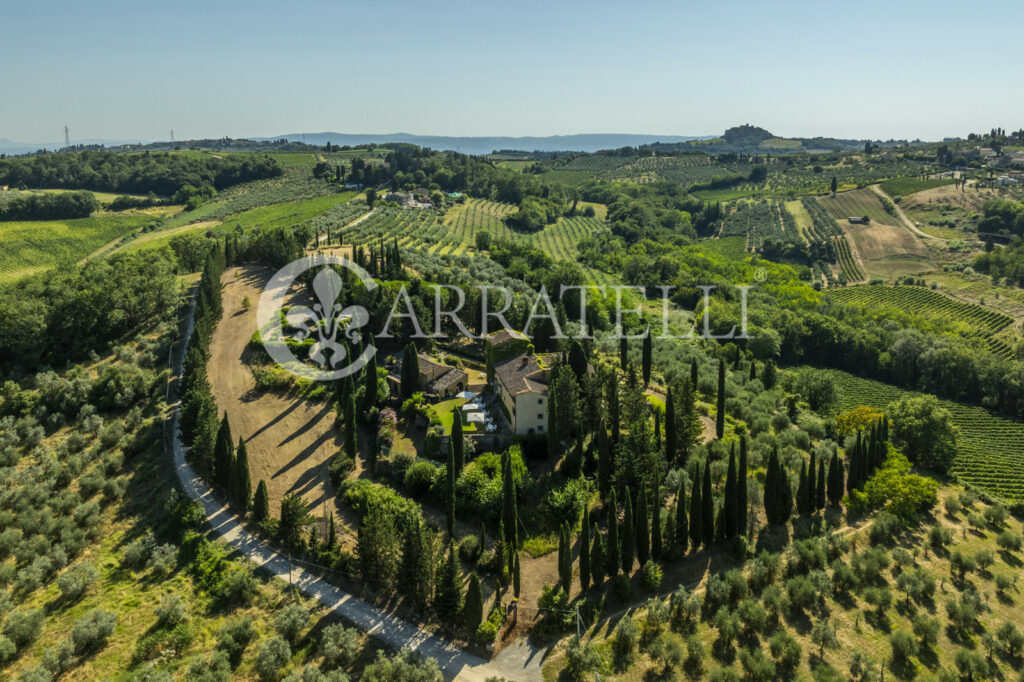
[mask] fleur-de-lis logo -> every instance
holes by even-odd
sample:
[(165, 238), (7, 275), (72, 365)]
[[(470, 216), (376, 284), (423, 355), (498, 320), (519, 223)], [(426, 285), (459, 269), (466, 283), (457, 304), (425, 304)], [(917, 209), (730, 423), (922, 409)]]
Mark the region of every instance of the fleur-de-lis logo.
[[(360, 336), (359, 329), (369, 323), (369, 315), (362, 306), (342, 307), (343, 279), (333, 268), (321, 266), (336, 265), (355, 273), (369, 292), (377, 285), (366, 271), (347, 259), (331, 255), (317, 254), (293, 262), (278, 271), (265, 287), (261, 296), (257, 316), (261, 340), (272, 359), (288, 371), (305, 378), (328, 381), (348, 376), (365, 366), (377, 349), (370, 343), (358, 357), (352, 357), (339, 335), (354, 343)], [(321, 267), (311, 283), (316, 301), (311, 307), (301, 306), (287, 307), (286, 302), (296, 278), (305, 270)], [(288, 344), (288, 339), (300, 342), (313, 338), (306, 357), (313, 365), (296, 358)], [(284, 325), (295, 332), (290, 336), (285, 333)]]

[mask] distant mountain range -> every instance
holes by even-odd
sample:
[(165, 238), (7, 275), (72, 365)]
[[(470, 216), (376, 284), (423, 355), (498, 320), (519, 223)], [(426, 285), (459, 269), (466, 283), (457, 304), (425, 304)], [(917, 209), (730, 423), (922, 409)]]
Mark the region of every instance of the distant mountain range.
[(698, 139), (706, 139), (713, 136), (647, 135), (633, 134), (579, 134), (536, 137), (514, 137), (504, 136), (482, 137), (465, 137), (418, 135), (405, 133), (383, 134), (347, 134), (332, 132), (319, 133), (291, 134), (255, 139), (270, 141), (284, 139), (294, 142), (303, 141), (309, 144), (323, 145), (328, 142), (342, 146), (355, 146), (369, 144), (407, 143), (438, 150), (447, 150), (476, 155), (487, 154), (498, 150), (541, 151), (547, 152), (560, 151), (589, 152), (655, 143), (678, 143)]

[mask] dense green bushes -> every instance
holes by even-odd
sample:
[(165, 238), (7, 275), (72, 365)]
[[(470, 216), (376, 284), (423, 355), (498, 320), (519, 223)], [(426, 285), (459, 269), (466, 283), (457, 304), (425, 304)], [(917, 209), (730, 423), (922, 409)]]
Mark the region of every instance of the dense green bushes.
[(44, 193), (32, 193), (18, 196), (6, 201), (0, 201), (0, 220), (49, 220), (83, 218), (88, 217), (101, 206), (91, 192), (80, 191), (72, 192)]

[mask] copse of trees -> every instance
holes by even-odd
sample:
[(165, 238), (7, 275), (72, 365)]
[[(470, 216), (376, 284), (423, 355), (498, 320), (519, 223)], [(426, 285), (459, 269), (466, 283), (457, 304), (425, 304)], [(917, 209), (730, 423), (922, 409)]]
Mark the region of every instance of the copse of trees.
[(92, 192), (82, 191), (73, 192), (43, 193), (32, 193), (18, 196), (6, 201), (0, 201), (0, 220), (48, 220), (86, 218), (101, 207)]
[(282, 175), (283, 170), (272, 157), (255, 155), (218, 157), (146, 152), (135, 154), (101, 151), (44, 154), (30, 157), (0, 160), (0, 184), (44, 188), (85, 189), (121, 193), (146, 194), (150, 192), (164, 196), (175, 195), (188, 185), (197, 193), (204, 187), (220, 190), (243, 182)]

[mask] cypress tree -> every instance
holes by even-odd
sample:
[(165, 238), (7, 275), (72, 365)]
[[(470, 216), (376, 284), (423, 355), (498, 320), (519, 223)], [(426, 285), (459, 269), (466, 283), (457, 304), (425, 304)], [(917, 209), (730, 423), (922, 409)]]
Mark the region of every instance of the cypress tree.
[(579, 557), (579, 576), (582, 594), (588, 592), (590, 581), (590, 547), (591, 543), (590, 534), (590, 523), (589, 508), (585, 508), (583, 518), (579, 543), (580, 548)]
[(267, 487), (264, 480), (260, 479), (253, 500), (253, 518), (257, 523), (261, 523), (269, 517), (269, 510), (270, 508)]
[(240, 514), (245, 514), (249, 507), (252, 496), (252, 488), (246, 448), (244, 441), (240, 436), (236, 454), (232, 461), (233, 470), (231, 476), (231, 500)]
[(449, 442), (448, 457), (446, 468), (446, 492), (445, 504), (447, 531), (450, 539), (454, 539), (455, 515), (455, 460), (454, 449), (450, 438)]
[(809, 506), (810, 495), (808, 493), (808, 488), (807, 467), (806, 462), (801, 461), (801, 467), (799, 481), (797, 492), (797, 510), (799, 514), (806, 515), (810, 513)]
[(767, 391), (769, 390), (774, 386), (776, 378), (776, 368), (774, 362), (768, 359), (765, 363), (762, 374), (762, 383)]
[(745, 434), (740, 434), (740, 453), (737, 474), (737, 529), (741, 536), (745, 537), (747, 533), (748, 516), (747, 477), (747, 442)]
[(652, 335), (649, 328), (643, 338), (642, 349), (642, 374), (644, 387), (648, 385), (650, 380), (652, 365)]
[(344, 443), (345, 454), (355, 462), (357, 454), (357, 449), (356, 445), (357, 439), (355, 419), (355, 397), (351, 392), (347, 399), (347, 408), (345, 412)]
[(686, 505), (685, 476), (682, 476), (680, 482), (676, 498), (675, 521), (675, 544), (680, 550), (681, 554), (685, 554), (688, 548), (689, 538)]
[(413, 342), (409, 342), (403, 351), (401, 368), (400, 381), (401, 392), (403, 398), (407, 398), (419, 390), (419, 369), (416, 346)]
[(611, 444), (613, 447), (618, 445), (620, 432), (620, 410), (618, 390), (618, 382), (614, 372), (610, 373), (609, 398), (609, 421), (611, 429)]
[(691, 359), (690, 374), (690, 382), (695, 392), (697, 390), (698, 382), (698, 366), (696, 358)]
[(807, 481), (807, 504), (808, 514), (813, 514), (816, 508), (816, 502), (815, 504), (817, 485), (817, 475), (816, 477), (817, 467), (816, 454), (812, 451), (810, 455), (810, 462), (808, 468)]
[(559, 539), (557, 558), (557, 565), (560, 585), (568, 596), (571, 586), (567, 583), (565, 573), (565, 562), (567, 551), (565, 529), (563, 525), (559, 530), (558, 541)]
[(461, 416), (461, 409), (453, 410), (454, 419), (451, 434), (451, 442), (453, 447), (454, 453), (455, 478), (458, 479), (461, 474), (464, 467), (464, 443), (463, 428)]
[(514, 556), (514, 566), (512, 578), (513, 584), (513, 594), (518, 601), (521, 589), (521, 573), (519, 555), (518, 551), (515, 551)]
[(779, 523), (785, 524), (790, 520), (793, 510), (793, 499), (792, 488), (786, 471), (780, 460), (777, 463), (778, 496), (779, 498), (778, 505)]
[(825, 458), (823, 457), (819, 460), (818, 467), (818, 471), (816, 479), (815, 498), (814, 496), (815, 504), (814, 505), (816, 510), (824, 509), (826, 504), (826, 478)]
[(749, 378), (751, 381), (757, 378), (756, 361), (752, 360), (751, 359)]
[(716, 435), (719, 439), (723, 438), (725, 423), (725, 359), (719, 361), (718, 374), (717, 414), (716, 415)]
[(516, 501), (516, 491), (510, 453), (506, 450), (502, 456), (503, 496), (503, 518), (506, 529), (511, 529), (508, 535), (509, 540), (513, 546), (518, 548), (518, 532)]
[(600, 531), (595, 526), (593, 536), (593, 540), (590, 552), (590, 576), (595, 587), (599, 587), (603, 583), (606, 567), (606, 562), (604, 546)]
[(495, 542), (495, 564), (498, 568), (498, 580), (499, 584), (504, 584), (505, 580), (506, 564), (506, 537), (504, 529), (504, 523), (503, 519), (499, 519), (498, 533)]
[(832, 506), (837, 506), (840, 502), (842, 498), (844, 489), (844, 475), (842, 459), (836, 451), (832, 457), (829, 469), (829, 482), (827, 494), (829, 502)]
[(694, 481), (691, 490), (689, 524), (689, 532), (691, 544), (693, 551), (698, 551), (703, 543), (703, 533), (704, 525), (702, 517), (703, 513), (702, 490), (702, 483), (700, 466), (698, 465), (696, 469)]
[(662, 523), (661, 519), (662, 509), (660, 490), (660, 478), (656, 477), (655, 481), (655, 485), (651, 502), (652, 515), (651, 534), (651, 555), (654, 560), (659, 561), (662, 557), (663, 552), (662, 547)]
[(483, 597), (480, 582), (475, 572), (472, 572), (465, 600), (464, 615), (467, 631), (472, 634), (475, 634), (483, 619)]
[(622, 564), (622, 569), (627, 575), (631, 574), (634, 561), (636, 548), (635, 527), (635, 522), (631, 497), (628, 485), (625, 490), (624, 514), (622, 527), (620, 535), (620, 551)]
[(605, 553), (607, 560), (607, 569), (606, 573), (609, 578), (613, 578), (618, 573), (620, 560), (619, 549), (617, 508), (616, 501), (616, 495), (614, 487), (611, 492), (607, 523), (607, 541), (605, 549)]
[(558, 432), (557, 391), (558, 382), (553, 380), (548, 393), (547, 416), (547, 431), (546, 438), (548, 459), (554, 464), (558, 456), (559, 435)]
[(336, 525), (333, 513), (329, 515), (329, 521), (327, 537), (325, 544), (326, 548), (329, 550), (333, 549), (336, 543)]
[(672, 389), (668, 388), (666, 396), (665, 411), (665, 461), (671, 465), (674, 461), (678, 450), (677, 429), (674, 400), (673, 396)]
[(725, 539), (731, 539), (737, 536), (737, 495), (736, 466), (735, 454), (730, 452), (725, 488), (722, 512), (723, 518), (723, 532)]
[(364, 371), (365, 384), (364, 399), (368, 408), (376, 405), (378, 397), (378, 369), (376, 359), (376, 354), (372, 354)]
[(778, 467), (777, 455), (777, 451), (774, 446), (769, 456), (769, 460), (767, 465), (763, 493), (763, 504), (767, 521), (771, 524), (777, 523), (778, 517), (778, 497), (779, 499), (777, 471)]
[(620, 364), (622, 370), (625, 371), (628, 361), (628, 340), (625, 335), (625, 331), (623, 328), (620, 338), (619, 348)]
[(233, 462), (234, 443), (231, 434), (227, 413), (225, 412), (218, 429), (214, 443), (214, 480), (216, 487), (224, 493), (228, 493), (231, 483), (231, 474)]
[(640, 491), (637, 496), (636, 513), (636, 545), (638, 561), (641, 567), (650, 559), (650, 536), (648, 520), (648, 504), (645, 486), (641, 483)]
[(611, 481), (614, 465), (608, 434), (605, 428), (604, 422), (600, 419), (596, 430), (596, 434), (598, 457), (598, 485), (600, 496), (602, 500), (607, 500), (611, 486)]
[(712, 491), (710, 469), (710, 463), (706, 462), (704, 468), (703, 482), (701, 499), (703, 507), (701, 516), (702, 526), (702, 537), (705, 547), (710, 547), (714, 541), (714, 499), (712, 495)]
[(462, 595), (461, 578), (454, 542), (449, 540), (447, 556), (442, 562), (438, 572), (438, 580), (435, 592), (434, 608), (441, 620), (453, 625), (457, 620), (462, 607)]

